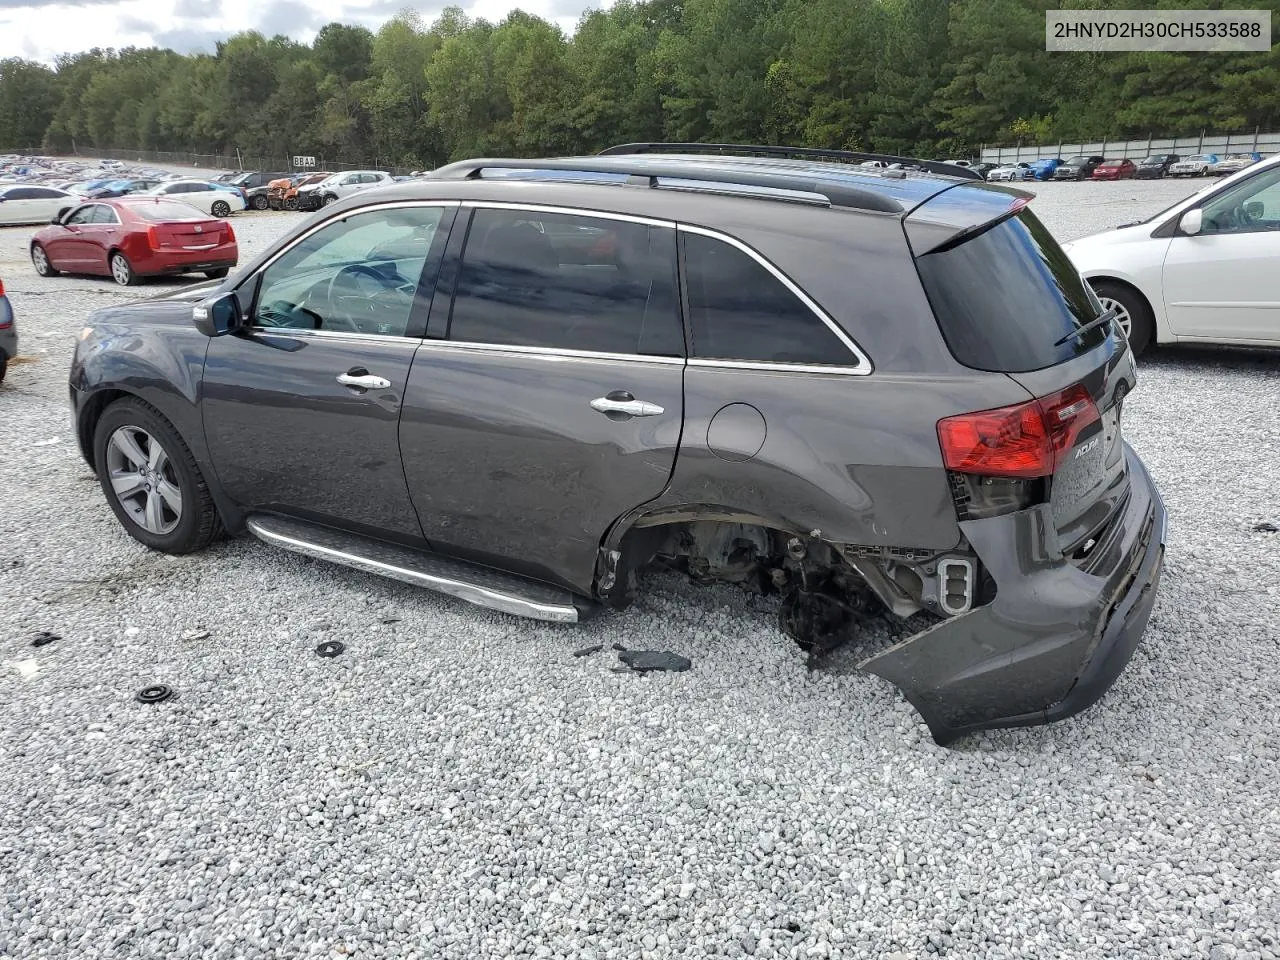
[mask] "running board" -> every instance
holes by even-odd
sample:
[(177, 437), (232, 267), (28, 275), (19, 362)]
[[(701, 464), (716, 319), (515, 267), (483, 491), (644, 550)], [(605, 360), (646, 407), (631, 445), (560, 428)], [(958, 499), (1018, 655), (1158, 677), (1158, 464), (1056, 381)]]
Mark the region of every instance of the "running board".
[(264, 542), (293, 552), (347, 566), (453, 596), (480, 606), (524, 617), (559, 623), (576, 623), (594, 609), (594, 604), (563, 589), (490, 568), (428, 553), (307, 522), (275, 516), (255, 515), (247, 519), (248, 530)]

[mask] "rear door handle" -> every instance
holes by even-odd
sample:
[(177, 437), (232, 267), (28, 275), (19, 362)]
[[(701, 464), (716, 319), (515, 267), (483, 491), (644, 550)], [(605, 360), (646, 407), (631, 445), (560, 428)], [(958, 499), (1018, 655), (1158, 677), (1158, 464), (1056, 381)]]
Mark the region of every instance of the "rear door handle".
[(663, 407), (652, 402), (637, 400), (626, 394), (627, 399), (621, 399), (617, 393), (594, 399), (590, 402), (590, 406), (598, 412), (606, 414), (618, 414), (634, 417), (648, 417), (661, 415), (665, 412)]
[(337, 376), (336, 381), (343, 385), (357, 390), (384, 389), (391, 387), (391, 382), (384, 378), (369, 374), (357, 368)]

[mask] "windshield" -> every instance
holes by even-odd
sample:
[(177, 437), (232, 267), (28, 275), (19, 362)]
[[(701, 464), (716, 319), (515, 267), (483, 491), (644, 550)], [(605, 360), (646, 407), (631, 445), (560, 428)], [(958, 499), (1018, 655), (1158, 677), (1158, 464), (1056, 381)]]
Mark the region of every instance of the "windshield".
[(1074, 165), (1083, 164), (1087, 162), (1087, 158), (1082, 156), (1077, 156), (1069, 159), (1065, 162), (1070, 165)]
[(1029, 208), (954, 246), (918, 257), (917, 264), (923, 285), (947, 344), (958, 361), (974, 369), (1017, 374), (1060, 364), (1103, 343), (1109, 334), (1106, 323), (1075, 337), (1070, 334), (1100, 316), (1100, 305), (1063, 250)]

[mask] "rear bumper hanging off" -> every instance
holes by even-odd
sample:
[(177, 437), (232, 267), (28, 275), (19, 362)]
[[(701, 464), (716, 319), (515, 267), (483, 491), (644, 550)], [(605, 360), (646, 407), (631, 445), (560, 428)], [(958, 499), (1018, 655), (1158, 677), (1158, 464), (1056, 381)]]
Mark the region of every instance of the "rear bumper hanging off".
[(1088, 573), (1064, 558), (1047, 504), (1002, 517), (961, 522), (963, 532), (998, 585), (993, 602), (942, 622), (859, 664), (861, 669), (895, 683), (924, 719), (937, 743), (946, 744), (969, 732), (991, 728), (1043, 724), (1070, 716), (1094, 704), (1122, 672), (1146, 629), (1163, 567), (1167, 515), (1162, 500), (1139, 458), (1126, 446), (1131, 491), (1125, 510), (1097, 550), (1099, 559)]

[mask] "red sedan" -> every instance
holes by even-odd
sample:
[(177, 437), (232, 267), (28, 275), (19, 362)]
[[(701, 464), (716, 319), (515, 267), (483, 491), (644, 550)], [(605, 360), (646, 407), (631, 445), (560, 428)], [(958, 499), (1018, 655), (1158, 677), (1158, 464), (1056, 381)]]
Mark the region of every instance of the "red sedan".
[(1105, 161), (1094, 169), (1092, 179), (1109, 180), (1129, 179), (1136, 177), (1137, 167), (1131, 159), (1114, 159)]
[(61, 272), (110, 276), (121, 285), (132, 285), (142, 277), (170, 274), (201, 272), (211, 279), (223, 279), (238, 261), (238, 248), (234, 231), (228, 222), (209, 216), (187, 204), (167, 198), (135, 196), (87, 202), (64, 211), (32, 239), (30, 252), (37, 274), (51, 277)]

